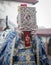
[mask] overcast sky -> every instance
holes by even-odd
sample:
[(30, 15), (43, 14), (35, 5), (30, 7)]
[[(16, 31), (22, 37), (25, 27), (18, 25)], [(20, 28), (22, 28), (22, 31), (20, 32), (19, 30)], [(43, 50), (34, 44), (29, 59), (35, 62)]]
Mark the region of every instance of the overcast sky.
[(47, 28), (51, 28), (51, 0), (39, 0), (39, 2), (35, 5), (37, 10), (37, 22), (38, 26), (43, 26)]

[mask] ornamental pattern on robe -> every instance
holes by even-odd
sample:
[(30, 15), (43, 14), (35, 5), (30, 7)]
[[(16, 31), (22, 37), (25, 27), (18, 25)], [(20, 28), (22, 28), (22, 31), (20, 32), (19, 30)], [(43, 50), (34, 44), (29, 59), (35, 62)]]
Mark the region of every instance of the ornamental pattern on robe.
[[(32, 40), (32, 48), (28, 49), (27, 50), (24, 48), (24, 46), (22, 45), (22, 47), (20, 48), (20, 44), (23, 44), (21, 41), (22, 39), (19, 39), (19, 37), (18, 37), (17, 33), (14, 31), (10, 31), (6, 36), (5, 40), (0, 50), (0, 65), (11, 65), (11, 62), (14, 63), (12, 62), (14, 60), (14, 62), (16, 61), (17, 63), (12, 65), (36, 65), (37, 61), (35, 56), (36, 56), (36, 44), (39, 44), (39, 63), (40, 63), (40, 65), (49, 65), (48, 60), (43, 42), (41, 40), (38, 36), (35, 37), (34, 40)], [(18, 54), (20, 54), (20, 56), (18, 56), (16, 57), (16, 56), (14, 56), (15, 58), (15, 60), (11, 57), (13, 52), (12, 52), (14, 47), (13, 47), (13, 43), (15, 47), (20, 48), (20, 50), (18, 50)], [(26, 60), (31, 62), (32, 60), (36, 62), (34, 62), (30, 64), (27, 64), (27, 63), (22, 63), (22, 64), (19, 64), (18, 62), (20, 61), (25, 61)], [(33, 54), (32, 53), (35, 54), (33, 57), (28, 55), (26, 56), (27, 53)], [(21, 56), (21, 54), (20, 53), (22, 53), (24, 56)], [(15, 40), (15, 42), (13, 42)], [(23, 48), (22, 50), (21, 48)], [(25, 52), (26, 50), (27, 52)], [(16, 60), (16, 58), (18, 59)], [(19, 58), (21, 58), (19, 59)], [(16, 39), (15, 38), (16, 38)], [(15, 44), (14, 43), (15, 43)], [(25, 53), (24, 52), (25, 52)], [(12, 60), (13, 59), (13, 60)]]

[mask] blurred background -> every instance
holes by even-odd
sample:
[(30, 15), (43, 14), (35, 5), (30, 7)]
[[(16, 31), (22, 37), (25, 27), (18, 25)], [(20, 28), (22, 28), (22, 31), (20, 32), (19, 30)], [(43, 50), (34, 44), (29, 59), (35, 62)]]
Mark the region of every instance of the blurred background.
[[(50, 60), (48, 61), (51, 61), (51, 0), (39, 0), (39, 2), (38, 3), (34, 5), (34, 3), (27, 3), (29, 7), (36, 7), (36, 20), (38, 28), (37, 33), (37, 35), (41, 36), (42, 39), (44, 43), (46, 48), (46, 52)], [(17, 22), (18, 8), (18, 6), (22, 3), (15, 1), (17, 0), (0, 0), (0, 25), (2, 20), (3, 22), (4, 20), (4, 23), (6, 22), (6, 16), (8, 16), (8, 25), (12, 28), (13, 28), (17, 29), (18, 25)], [(5, 25), (5, 24), (2, 24), (4, 25)], [(2, 26), (2, 25), (1, 24), (1, 26)], [(1, 28), (0, 27), (0, 29), (1, 29)]]

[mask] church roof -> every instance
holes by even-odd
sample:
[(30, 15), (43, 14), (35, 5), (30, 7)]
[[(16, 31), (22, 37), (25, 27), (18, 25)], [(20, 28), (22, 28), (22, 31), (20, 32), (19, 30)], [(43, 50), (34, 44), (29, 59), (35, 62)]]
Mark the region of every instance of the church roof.
[(51, 36), (51, 28), (47, 28), (49, 29), (38, 29), (36, 33), (38, 34), (36, 35), (47, 36)]

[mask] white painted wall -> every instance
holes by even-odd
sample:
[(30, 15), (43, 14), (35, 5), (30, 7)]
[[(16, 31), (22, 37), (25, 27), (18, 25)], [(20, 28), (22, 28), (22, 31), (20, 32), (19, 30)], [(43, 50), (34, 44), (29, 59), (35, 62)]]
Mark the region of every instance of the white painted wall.
[(43, 26), (47, 28), (51, 28), (51, 0), (39, 0), (39, 2), (35, 5), (37, 10), (37, 23), (39, 27)]
[[(39, 27), (42, 27), (51, 28), (51, 0), (39, 0), (39, 2), (35, 5), (34, 6), (36, 7), (37, 13), (37, 17), (36, 15), (37, 19), (37, 23)], [(17, 18), (17, 13), (18, 15), (17, 8), (19, 7), (16, 7), (20, 5), (20, 4), (16, 2), (5, 2), (1, 4), (1, 1), (0, 3), (0, 18), (5, 18), (6, 14), (7, 15), (9, 16), (9, 20), (17, 26), (17, 22), (16, 24)], [(34, 5), (29, 5), (32, 6)]]
[(0, 2), (0, 19), (5, 19), (8, 14), (8, 17), (9, 21), (10, 21), (16, 25), (17, 27), (17, 22), (16, 24), (17, 20), (17, 16), (18, 12), (17, 14), (17, 8), (18, 4), (16, 2), (12, 2), (8, 1), (10, 2), (3, 1), (5, 2)]

